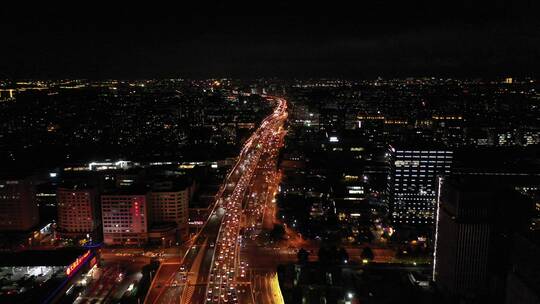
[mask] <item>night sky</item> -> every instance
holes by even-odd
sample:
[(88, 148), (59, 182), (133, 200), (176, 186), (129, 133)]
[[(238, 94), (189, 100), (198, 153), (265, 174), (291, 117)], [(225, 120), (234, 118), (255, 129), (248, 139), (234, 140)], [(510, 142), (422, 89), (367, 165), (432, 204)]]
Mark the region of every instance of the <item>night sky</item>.
[[(322, 4), (286, 1), (215, 2), (207, 1), (198, 5), (167, 5), (156, 1), (130, 2), (122, 6), (93, 1), (61, 3), (49, 2), (33, 6), (28, 3), (16, 7), (4, 6), (0, 12), (1, 43), (0, 52), (0, 78), (61, 78), (66, 77), (101, 78), (202, 77), (344, 77), (467, 76), (476, 77), (497, 76), (536, 76), (540, 70), (540, 24), (537, 20), (540, 7), (536, 0), (448, 1), (327, 1)], [(348, 2), (359, 2), (368, 4), (352, 5)]]

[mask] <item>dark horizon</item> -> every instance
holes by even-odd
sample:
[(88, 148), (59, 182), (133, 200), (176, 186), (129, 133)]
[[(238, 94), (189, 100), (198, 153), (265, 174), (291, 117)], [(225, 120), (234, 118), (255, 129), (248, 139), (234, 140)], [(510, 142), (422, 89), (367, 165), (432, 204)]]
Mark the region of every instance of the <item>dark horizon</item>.
[(445, 1), (436, 5), (424, 1), (414, 4), (373, 3), (360, 5), (332, 3), (325, 6), (307, 3), (288, 4), (278, 1), (256, 6), (247, 4), (214, 4), (156, 8), (95, 5), (84, 8), (57, 8), (40, 5), (30, 8), (7, 8), (0, 13), (0, 22), (4, 32), (4, 41), (10, 42), (1, 50), (0, 77), (16, 79), (35, 78), (141, 79), (146, 78), (250, 78), (254, 77), (303, 78), (345, 77), (349, 78), (400, 77), (473, 77), (536, 76), (540, 67), (540, 25), (533, 15), (538, 4), (524, 0), (473, 4)]

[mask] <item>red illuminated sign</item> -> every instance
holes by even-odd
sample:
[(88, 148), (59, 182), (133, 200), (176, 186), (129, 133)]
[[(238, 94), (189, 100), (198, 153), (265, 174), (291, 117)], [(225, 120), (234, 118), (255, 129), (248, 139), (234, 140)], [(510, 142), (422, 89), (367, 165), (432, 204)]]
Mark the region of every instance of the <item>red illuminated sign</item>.
[(87, 252), (80, 256), (71, 264), (66, 268), (66, 274), (69, 276), (75, 272), (82, 264), (86, 262), (86, 261), (90, 255), (90, 253), (92, 252), (88, 251)]
[(135, 216), (138, 216), (136, 217), (140, 216), (140, 211), (138, 202), (134, 202), (135, 214)]

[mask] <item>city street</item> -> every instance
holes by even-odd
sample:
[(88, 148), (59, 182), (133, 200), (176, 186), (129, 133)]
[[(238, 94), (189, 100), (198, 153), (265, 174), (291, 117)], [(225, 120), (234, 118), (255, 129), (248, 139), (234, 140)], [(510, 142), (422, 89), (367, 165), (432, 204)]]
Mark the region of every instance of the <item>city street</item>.
[[(285, 100), (277, 98), (278, 104), (273, 114), (268, 117), (262, 122), (261, 126), (250, 138), (241, 154), (241, 158), (246, 157), (239, 169), (240, 179), (231, 195), (223, 202), (226, 213), (216, 245), (216, 250), (206, 293), (206, 302), (213, 303), (238, 303), (237, 278), (244, 278), (247, 265), (240, 259), (239, 252), (243, 244), (243, 236), (240, 232), (250, 228), (257, 229), (261, 224), (266, 204), (261, 205), (256, 202), (266, 203), (267, 191), (264, 187), (259, 188), (255, 185), (264, 185), (264, 183), (258, 183), (253, 179), (257, 174), (261, 174), (261, 170), (275, 171), (275, 160), (278, 150), (282, 146), (283, 136), (282, 127), (287, 116)], [(256, 195), (260, 195), (265, 199), (259, 200)], [(248, 205), (248, 213), (242, 210)], [(274, 159), (273, 166), (267, 164), (272, 164), (271, 159)], [(256, 208), (249, 209), (250, 204)]]
[[(199, 267), (203, 255), (207, 256), (212, 250), (210, 243), (215, 241), (223, 215), (223, 211), (219, 211), (211, 216), (183, 258), (182, 262), (175, 262), (161, 266), (154, 280), (146, 298), (145, 303), (178, 303), (180, 299), (188, 293), (194, 287), (185, 283), (192, 283), (199, 275), (199, 271), (205, 272), (204, 267)], [(193, 273), (192, 268), (197, 269), (197, 273)]]
[(250, 183), (264, 153), (270, 151), (277, 155), (276, 138), (281, 137), (281, 129), (287, 116), (285, 100), (276, 98), (277, 106), (273, 113), (263, 120), (260, 126), (246, 142), (235, 165), (230, 172), (216, 197), (216, 203), (210, 216), (199, 233), (194, 239), (192, 246), (185, 255), (180, 263), (161, 266), (149, 290), (145, 303), (203, 303), (238, 302), (235, 273), (238, 273), (237, 268), (240, 237), (240, 221), (244, 199), (249, 193)]

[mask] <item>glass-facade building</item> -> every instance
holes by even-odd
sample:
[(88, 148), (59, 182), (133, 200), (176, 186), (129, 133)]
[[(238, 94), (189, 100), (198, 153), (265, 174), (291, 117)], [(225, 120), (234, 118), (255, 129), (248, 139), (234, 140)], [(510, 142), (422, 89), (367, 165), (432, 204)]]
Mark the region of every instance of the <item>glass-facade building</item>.
[(390, 171), (387, 190), (389, 201), (390, 213), (393, 223), (398, 225), (403, 224), (420, 225), (433, 223), (436, 209), (436, 202), (438, 190), (438, 177), (449, 174), (451, 169), (453, 158), (453, 152), (443, 149), (418, 150), (410, 149), (405, 149), (390, 147), (389, 153)]

